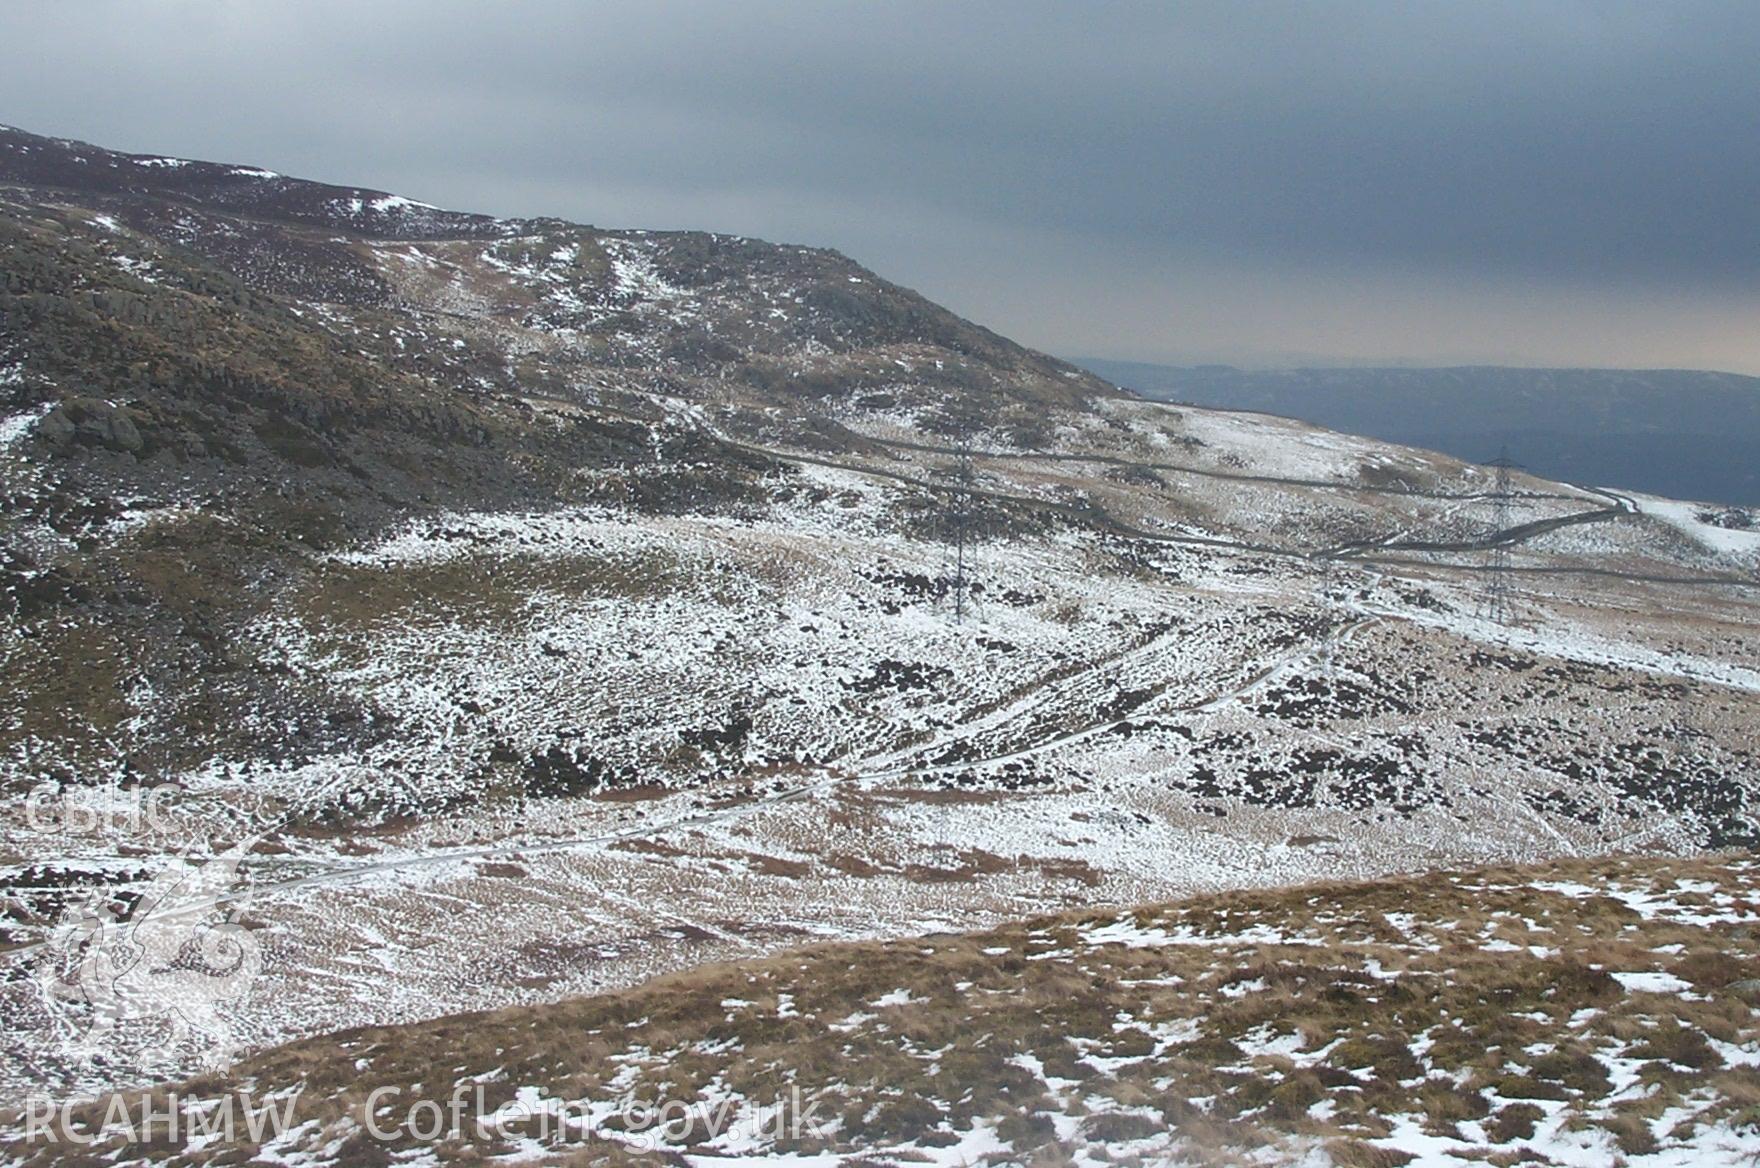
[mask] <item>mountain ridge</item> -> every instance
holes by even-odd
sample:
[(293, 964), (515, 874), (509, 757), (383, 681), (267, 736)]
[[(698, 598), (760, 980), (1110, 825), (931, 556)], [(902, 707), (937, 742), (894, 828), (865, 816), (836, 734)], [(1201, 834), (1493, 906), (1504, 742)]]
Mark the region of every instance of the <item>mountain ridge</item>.
[[(531, 219), (437, 237), (429, 212), (278, 178), (111, 160), (16, 160), (66, 146), (13, 136), (0, 144), (0, 638), (15, 701), (0, 711), (1, 1083), (68, 1094), (187, 1072), (205, 1056), (204, 1037), (136, 1018), (94, 1067), (57, 1045), (86, 1015), (57, 1015), (34, 980), (91, 897), (125, 911), (170, 864), (236, 854), (237, 884), (219, 896), (262, 945), (261, 985), (226, 1016), (232, 1037), (251, 1050), (364, 1022), (391, 1024), (636, 985), (658, 974), (822, 940), (866, 940), (989, 927), (1033, 912), (1165, 900), (1203, 891), (1616, 851), (1693, 852), (1758, 836), (1760, 537), (1696, 506), (1513, 475), (1507, 489), (1470, 462), (1299, 423), (1146, 401), (962, 319), (833, 253), (705, 234), (616, 231)], [(72, 830), (52, 813), (178, 789), (178, 812), (146, 840)], [(63, 171), (103, 177), (86, 191), (21, 181)], [(159, 171), (190, 174), (173, 198), (156, 195)], [(1501, 618), (1486, 605), (1489, 579), (1508, 590)]]

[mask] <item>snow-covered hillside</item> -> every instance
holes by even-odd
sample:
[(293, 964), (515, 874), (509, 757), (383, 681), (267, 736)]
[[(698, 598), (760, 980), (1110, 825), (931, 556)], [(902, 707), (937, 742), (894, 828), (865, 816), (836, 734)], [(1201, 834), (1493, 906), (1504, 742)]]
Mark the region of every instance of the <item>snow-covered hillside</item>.
[[(396, 1022), (633, 984), (660, 972), (803, 943), (982, 926), (1036, 911), (1339, 876), (1611, 851), (1689, 851), (1753, 839), (1760, 680), (1754, 544), (1735, 516), (1519, 476), (1500, 509), (1486, 469), (1277, 419), (1149, 404), (968, 323), (832, 253), (726, 237), (489, 220), (238, 168), (173, 165), (0, 133), (0, 474), (4, 474), (4, 664), (14, 700), (0, 718), (8, 968), (37, 968), (72, 909), (94, 894), (125, 910), (175, 856), (238, 850), (237, 878), (200, 905), (237, 911), (263, 950), (255, 989), (230, 1009), (234, 1037), (254, 1047), (364, 1021)], [(65, 1016), (23, 975), (0, 987), (6, 1086), (76, 1090), (197, 1065), (203, 1039), (170, 1042), (157, 1022), (127, 1028), (108, 1063), (81, 1064), (58, 1045)], [(174, 784), (180, 795), (147, 833), (84, 830), (92, 804), (121, 809)], [(1511, 621), (1486, 616), (1487, 568), (1507, 550)]]

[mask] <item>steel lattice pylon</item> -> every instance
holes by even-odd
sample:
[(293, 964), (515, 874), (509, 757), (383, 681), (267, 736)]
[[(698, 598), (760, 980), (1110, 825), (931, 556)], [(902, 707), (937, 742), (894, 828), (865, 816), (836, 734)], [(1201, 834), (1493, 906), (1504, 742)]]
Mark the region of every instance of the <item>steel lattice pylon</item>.
[(1499, 624), (1508, 624), (1511, 614), (1509, 577), (1510, 565), (1509, 546), (1503, 535), (1509, 530), (1512, 498), (1511, 471), (1522, 468), (1510, 458), (1507, 445), (1497, 458), (1482, 464), (1496, 471), (1492, 498), (1493, 514), (1483, 611), (1488, 618)]
[(969, 427), (961, 427), (958, 440), (958, 453), (953, 474), (955, 485), (949, 517), (955, 546), (953, 572), (946, 582), (947, 591), (951, 594), (955, 623), (963, 622), (970, 593), (967, 557), (968, 530), (971, 521), (972, 443)]

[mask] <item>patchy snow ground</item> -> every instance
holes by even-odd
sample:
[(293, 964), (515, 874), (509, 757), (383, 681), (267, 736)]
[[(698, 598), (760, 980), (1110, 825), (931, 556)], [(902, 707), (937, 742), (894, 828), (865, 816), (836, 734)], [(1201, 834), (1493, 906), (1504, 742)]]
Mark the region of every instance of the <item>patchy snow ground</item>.
[[(416, 823), (361, 835), (279, 830), (248, 860), (235, 900), (257, 924), (265, 971), (233, 1022), (250, 1047), (366, 1021), (392, 1022), (633, 985), (670, 970), (818, 941), (968, 929), (1055, 908), (1638, 846), (1700, 847), (1747, 788), (1739, 749), (1753, 749), (1755, 675), (1722, 638), (1660, 613), (1644, 617), (1671, 648), (1649, 648), (1620, 591), (1524, 601), (1552, 618), (1532, 631), (1472, 619), (1459, 584), (1401, 580), (1375, 568), (1291, 572), (1251, 553), (1207, 554), (1074, 531), (974, 548), (970, 571), (982, 588), (965, 623), (954, 623), (940, 594), (946, 546), (900, 538), (876, 522), (896, 489), (862, 472), (807, 465), (790, 501), (759, 517), (642, 516), (591, 506), (538, 514), (448, 514), (336, 556), (251, 633), (259, 659), (350, 696), (400, 731), (363, 752), (280, 762), (220, 757), (182, 775), (198, 836), (218, 813), (249, 825), (270, 805), (338, 789), (424, 808)], [(120, 881), (149, 875), (103, 837), (44, 834), (15, 819), (4, 831), (14, 888), (52, 885), (81, 864)], [(1, 999), (16, 1067), (43, 1056), (48, 1019), (20, 995)], [(480, 797), (524, 774), (582, 777), (575, 795)], [(161, 1044), (148, 1026), (135, 1052), (168, 1074), (200, 1051)], [(1671, 745), (1645, 727), (1677, 725), (1696, 700), (1700, 735)], [(175, 508), (141, 510), (136, 523), (181, 521)], [(1212, 943), (1272, 941), (1249, 927)], [(1123, 945), (1186, 939), (1121, 933)], [(67, 1067), (65, 1087), (102, 1083)]]
[(1686, 534), (1711, 552), (1751, 565), (1760, 564), (1760, 530), (1730, 528), (1708, 522), (1705, 516), (1715, 513), (1720, 509), (1711, 505), (1679, 501), (1644, 495), (1633, 495), (1637, 507), (1643, 514), (1657, 517)]
[[(208, 1050), (134, 1018), (103, 1063), (82, 1062), (31, 980), (59, 918), (97, 892), (123, 907), (182, 855), (211, 856), (210, 839), (251, 841), (235, 882), (195, 908), (234, 911), (261, 948), (262, 974), (226, 1020), (251, 1050), (342, 1027), (568, 998), (815, 942), (955, 932), (1041, 913), (1384, 873), (1634, 850), (1681, 852), (1753, 841), (1760, 726), (1759, 537), (1688, 505), (1521, 479), (1509, 505), (1512, 621), (1484, 619), (1491, 480), (1484, 470), (1275, 418), (1132, 401), (1030, 354), (1002, 374), (924, 336), (871, 344), (866, 324), (918, 306), (834, 256), (708, 236), (671, 237), (534, 222), (460, 224), (416, 201), (358, 191), (331, 207), (335, 243), (385, 287), (287, 286), (272, 247), (240, 262), (242, 275), (353, 352), (438, 375), (474, 405), (555, 425), (646, 426), (654, 449), (713, 447), (765, 467), (745, 501), (447, 513), (253, 581), (263, 603), (232, 645), (244, 667), (285, 684), (293, 708), (245, 703), (193, 718), (173, 679), (129, 665), (125, 648), (57, 610), (0, 638), (8, 679), (43, 679), (57, 712), (47, 725), (10, 708), (0, 846), (5, 978), (0, 987), (0, 1088), (76, 1092), (195, 1069)], [(17, 544), (38, 560), (7, 581), (34, 588), (91, 550), (139, 551), (230, 518), (222, 496), (175, 489), (115, 500), (78, 540), (42, 519), (21, 518)], [(1318, 932), (1243, 918), (1212, 927), (1126, 915), (1028, 955), (1049, 970), (1081, 953), (1134, 962), (1176, 945), (1227, 958), (1259, 946), (1311, 950)], [(969, 605), (955, 622), (950, 601), (948, 401), (956, 388), (995, 408), (974, 437)], [(1451, 935), (1393, 908), (1369, 936), (1430, 954), (1455, 943), (1514, 962), (1558, 957), (1543, 921), (1498, 920)], [(1079, 1052), (1081, 1067), (1118, 1082), (1147, 1051), (1196, 1040), (1188, 1022), (1112, 1011)], [(1727, 891), (1610, 887), (1599, 892), (1656, 927), (1746, 921)], [(1300, 1071), (1330, 1048), (1258, 1023), (1238, 1035), (1241, 1065)], [(146, 237), (95, 218), (68, 225), (124, 270), (150, 281), (179, 267), (174, 251), (117, 255)], [(0, 471), (9, 490), (42, 473), (38, 409), (0, 417)], [(896, 981), (873, 986), (832, 1020), (854, 1040), (924, 1002)], [(1006, 1152), (1013, 1134), (965, 1122), (903, 1150), (933, 1163)], [(115, 706), (86, 723), (57, 660), (120, 670)], [(179, 806), (145, 833), (69, 826), (130, 816), (142, 782), (180, 786)], [(1631, 999), (1688, 1001), (1669, 973), (1633, 961), (1605, 965)], [(242, 225), (183, 207), (164, 230), (185, 245), (231, 237)], [(1604, 1156), (1547, 1108), (1538, 1138), (1565, 1160)], [(1260, 969), (1218, 988), (1214, 1001), (1232, 1010), (1275, 988)], [(1025, 1055), (1012, 1066), (1059, 1092), (1069, 1060)], [(1362, 985), (1382, 987), (1398, 974), (1385, 952), (1361, 962)], [(234, 167), (232, 189), (282, 189), (291, 179)], [(1754, 1043), (1725, 1034), (1720, 1057), (1744, 1067)], [(1622, 1091), (1639, 1082), (1630, 1060), (1607, 1056)], [(1425, 1059), (1448, 1037), (1433, 1027), (1409, 1049)], [(0, 388), (24, 380), (15, 352), (0, 362)], [(751, 1150), (729, 1141), (692, 1150), (699, 1160)]]
[[(620, 1148), (692, 1164), (1027, 1161), (1046, 1151), (1095, 1166), (1131, 1153), (1153, 1163), (1183, 1163), (1199, 1152), (1267, 1165), (1382, 1163), (1507, 1164), (1544, 1155), (1553, 1164), (1742, 1165), (1760, 1148), (1748, 1107), (1760, 1042), (1748, 989), (1728, 979), (1754, 958), (1760, 872), (1751, 859), (1727, 855), (1687, 861), (1618, 859), (1224, 895), (1114, 913), (1097, 909), (879, 945), (816, 947), (775, 960), (739, 961), (634, 990), (432, 1025), (351, 1031), (319, 1043), (249, 1059), (234, 1075), (247, 1083), (286, 1082), (293, 1067), (309, 1085), (273, 1149), (278, 1162), (321, 1164), (361, 1141), (366, 1091), (392, 1101), (374, 1113), (396, 1162), (452, 1162), (465, 1147), (495, 1163)], [(425, 1136), (401, 1133), (397, 1106), (422, 1097), (460, 1100), (461, 1126)], [(125, 1165), (178, 1153), (176, 1140), (154, 1148), (113, 1144), (102, 1159)], [(0, 1162), (18, 1162), (33, 1149), (0, 1126)], [(652, 1109), (664, 1100), (675, 1120), (656, 1128)], [(189, 1146), (198, 1165), (223, 1147)]]

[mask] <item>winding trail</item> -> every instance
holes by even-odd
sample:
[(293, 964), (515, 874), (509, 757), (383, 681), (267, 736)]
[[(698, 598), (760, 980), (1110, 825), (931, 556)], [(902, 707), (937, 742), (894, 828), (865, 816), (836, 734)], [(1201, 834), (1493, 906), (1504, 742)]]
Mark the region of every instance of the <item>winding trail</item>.
[[(1129, 538), (1168, 544), (1261, 555), (1302, 563), (1343, 559), (1392, 567), (1420, 567), (1435, 571), (1481, 571), (1483, 564), (1405, 559), (1386, 552), (1472, 552), (1516, 545), (1548, 533), (1582, 525), (1616, 521), (1640, 514), (1631, 498), (1605, 489), (1564, 484), (1579, 492), (1600, 497), (1606, 504), (1565, 515), (1529, 521), (1469, 539), (1442, 541), (1399, 538), (1359, 541), (1321, 549), (1304, 549), (1231, 538), (1149, 530), (1124, 522), (1095, 503), (1075, 504), (978, 487), (967, 488), (972, 495), (1058, 515)], [(1458, 502), (1490, 499), (1490, 492), (1434, 492), (1212, 470), (1097, 454), (972, 451), (973, 459), (1082, 463), (1178, 473), (1219, 480)], [(697, 428), (706, 438), (736, 451), (780, 461), (819, 466), (896, 482), (935, 493), (947, 493), (949, 485), (884, 467), (743, 441), (715, 427), (697, 404), (680, 402), (666, 413)], [(1509, 570), (1522, 575), (1604, 578), (1664, 585), (1760, 589), (1760, 579), (1728, 574), (1688, 575), (1632, 572), (1615, 569), (1568, 566), (1519, 566)], [(856, 435), (865, 442), (910, 451), (957, 458), (958, 448)], [(1531, 491), (1516, 497), (1523, 499), (1571, 500), (1580, 496)], [(654, 421), (615, 407), (596, 405), (579, 408), (600, 409), (628, 418)]]
[(1178, 720), (1175, 715), (1211, 713), (1251, 693), (1298, 662), (1313, 660), (1348, 640), (1362, 629), (1388, 618), (1378, 615), (1367, 615), (1329, 631), (1326, 636), (1254, 669), (1232, 687), (1183, 704), (1144, 713), (1134, 713), (1055, 735), (1042, 741), (992, 756), (959, 760), (943, 764), (929, 764), (877, 772), (862, 777), (875, 779), (928, 776), (959, 770), (1003, 764), (1028, 758), (1060, 747), (1077, 744), (1106, 734), (1128, 725), (1164, 725)]

